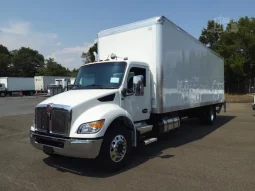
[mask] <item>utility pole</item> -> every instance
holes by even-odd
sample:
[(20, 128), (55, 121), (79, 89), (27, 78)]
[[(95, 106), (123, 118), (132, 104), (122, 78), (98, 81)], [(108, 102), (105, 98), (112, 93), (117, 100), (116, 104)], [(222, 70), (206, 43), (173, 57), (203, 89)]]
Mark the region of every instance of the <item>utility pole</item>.
[[(255, 67), (255, 63), (253, 61), (250, 65), (251, 70), (250, 71), (250, 78), (249, 89), (249, 93), (251, 93), (251, 85), (252, 81), (251, 83), (252, 79), (252, 69), (254, 65)], [(253, 90), (255, 87), (255, 76), (254, 79), (254, 85)]]

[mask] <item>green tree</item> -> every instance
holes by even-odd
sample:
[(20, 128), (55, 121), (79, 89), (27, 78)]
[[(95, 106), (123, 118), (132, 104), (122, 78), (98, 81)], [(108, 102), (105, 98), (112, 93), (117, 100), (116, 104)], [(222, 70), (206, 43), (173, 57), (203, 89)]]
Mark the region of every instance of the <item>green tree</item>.
[(90, 62), (94, 62), (95, 61), (95, 57), (93, 52), (96, 52), (97, 54), (97, 43), (96, 43), (91, 47), (89, 48), (88, 52), (83, 52), (81, 56), (83, 59), (84, 64), (86, 64)]
[(4, 46), (0, 44), (0, 77), (9, 76), (10, 74), (11, 60), (11, 56), (9, 50)]
[(199, 39), (202, 43), (206, 45), (215, 51), (224, 58), (225, 68), (225, 79), (228, 84), (236, 84), (240, 82), (248, 82), (250, 79), (255, 77), (255, 18), (242, 17), (237, 21), (232, 20), (227, 24), (226, 28), (221, 33), (216, 35), (214, 31), (212, 30), (213, 26), (222, 27), (216, 24), (211, 21), (208, 21), (207, 29), (203, 29), (202, 33)]
[(1, 44), (0, 45), (0, 54), (3, 54), (10, 55), (10, 53), (7, 47), (6, 47)]
[(70, 76), (72, 77), (76, 77), (78, 73), (79, 70), (74, 68), (71, 72), (70, 70)]
[(217, 23), (213, 20), (209, 20), (206, 28), (203, 29), (200, 37), (199, 38), (200, 41), (204, 44), (210, 48), (214, 50), (216, 50), (218, 41), (219, 41), (221, 34), (223, 31), (224, 30), (222, 25)]
[(70, 72), (71, 73), (68, 69), (64, 67), (60, 64), (59, 65), (56, 61), (55, 62), (53, 58), (50, 58), (45, 60), (45, 66), (40, 68), (38, 72), (38, 75), (53, 76), (70, 76)]
[(15, 50), (11, 52), (12, 58), (12, 64), (13, 66), (12, 71), (14, 76), (21, 77), (31, 77), (35, 76), (36, 73), (38, 73), (39, 69), (44, 66), (44, 59), (43, 55), (39, 54), (39, 52), (35, 50), (28, 48), (23, 47), (18, 50)]

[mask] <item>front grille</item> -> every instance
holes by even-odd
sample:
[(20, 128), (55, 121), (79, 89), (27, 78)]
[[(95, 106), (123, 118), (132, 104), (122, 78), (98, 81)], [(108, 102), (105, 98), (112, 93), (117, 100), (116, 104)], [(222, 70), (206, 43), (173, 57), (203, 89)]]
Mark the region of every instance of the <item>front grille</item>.
[(47, 113), (46, 108), (36, 108), (35, 115), (35, 122), (36, 128), (38, 131), (47, 132), (49, 128), (49, 121)]
[(51, 134), (55, 134), (65, 136), (68, 134), (69, 130), (70, 123), (71, 117), (70, 113), (68, 110), (61, 108), (55, 108), (53, 107), (49, 115), (47, 112), (47, 111), (46, 107), (37, 107), (35, 113), (35, 126), (37, 131), (44, 132)]
[(52, 112), (52, 118), (51, 116), (52, 122), (51, 120), (52, 129), (52, 133), (61, 134), (62, 134), (66, 135), (68, 130), (69, 116), (69, 112), (64, 110), (54, 109)]

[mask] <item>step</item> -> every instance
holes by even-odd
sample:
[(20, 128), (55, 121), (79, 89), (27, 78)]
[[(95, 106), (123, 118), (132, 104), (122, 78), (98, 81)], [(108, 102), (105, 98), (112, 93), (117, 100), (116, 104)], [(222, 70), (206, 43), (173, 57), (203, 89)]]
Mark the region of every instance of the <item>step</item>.
[(142, 134), (146, 133), (147, 132), (152, 131), (153, 125), (145, 125), (147, 126), (137, 127), (137, 130)]
[(157, 138), (151, 138), (144, 140), (144, 144), (147, 145), (157, 141)]

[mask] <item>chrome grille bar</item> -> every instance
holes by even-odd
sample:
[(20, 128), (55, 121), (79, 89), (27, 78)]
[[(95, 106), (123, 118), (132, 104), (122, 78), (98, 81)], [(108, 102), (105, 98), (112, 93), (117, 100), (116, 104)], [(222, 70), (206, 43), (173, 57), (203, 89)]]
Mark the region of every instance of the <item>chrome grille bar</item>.
[[(70, 128), (72, 113), (72, 111), (70, 107), (63, 105), (58, 105), (50, 104), (48, 105), (38, 105), (35, 111), (35, 127), (37, 131), (41, 132), (45, 132), (49, 134), (52, 134), (64, 136), (68, 136), (70, 132)], [(49, 110), (49, 105), (50, 105), (50, 109)]]

